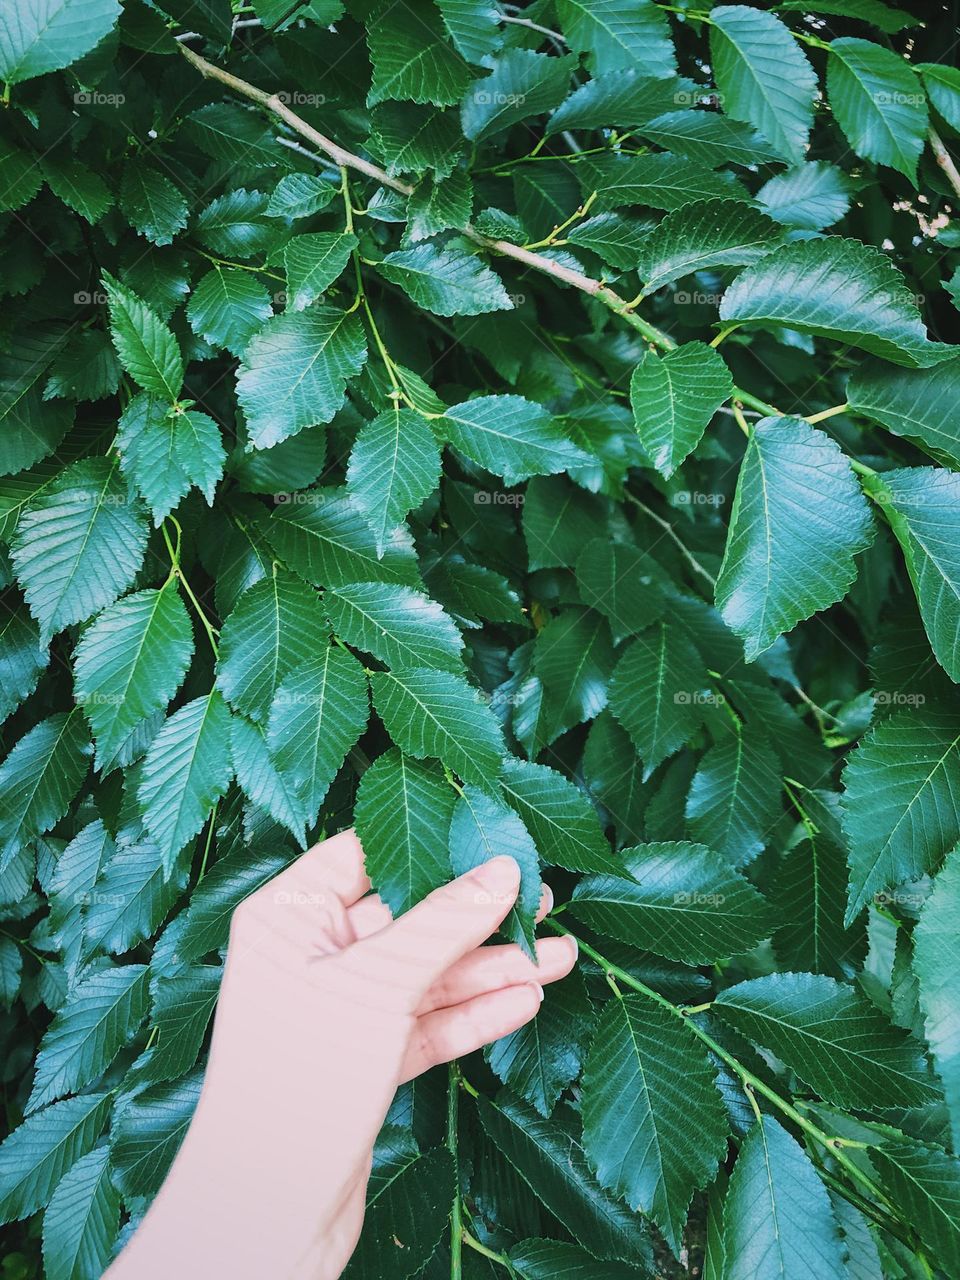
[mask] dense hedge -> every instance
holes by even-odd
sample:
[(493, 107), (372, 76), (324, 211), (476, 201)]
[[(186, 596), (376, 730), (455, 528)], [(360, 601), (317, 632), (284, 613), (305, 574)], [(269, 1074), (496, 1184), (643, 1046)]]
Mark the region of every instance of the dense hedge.
[(560, 904), (546, 926), (581, 938), (580, 968), (550, 993), (536, 1022), (474, 1058), (401, 1089), (377, 1154), (377, 1193), (350, 1277), (589, 1280), (698, 1273), (715, 1280), (923, 1278), (960, 1275), (960, 1011), (955, 990), (960, 888), (960, 361), (956, 353), (960, 95), (950, 4), (894, 9), (878, 0), (696, 8), (637, 0), (542, 0), (523, 9), (486, 0), (308, 1), (5, 0), (0, 5), (0, 587), (0, 916), (0, 989), (7, 1138), (0, 1149), (0, 1209), (9, 1240), (2, 1276), (93, 1280), (157, 1191), (195, 1102), (232, 907), (313, 840), (355, 822), (375, 885), (396, 912), (495, 850), (516, 856), (524, 881), (505, 933), (529, 949), (543, 873)]

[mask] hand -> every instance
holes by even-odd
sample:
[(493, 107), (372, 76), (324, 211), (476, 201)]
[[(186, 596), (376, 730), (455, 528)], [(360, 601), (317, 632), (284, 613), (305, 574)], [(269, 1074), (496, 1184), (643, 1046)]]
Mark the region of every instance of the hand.
[[(234, 911), (209, 1060), (198, 1107), (175, 1163), (144, 1221), (109, 1272), (110, 1280), (134, 1280), (181, 1275), (333, 1280), (346, 1264), (359, 1236), (374, 1143), (398, 1084), (515, 1030), (535, 1016), (543, 996), (542, 985), (567, 975), (577, 956), (570, 938), (548, 938), (537, 943), (537, 967), (515, 945), (481, 946), (506, 916), (519, 890), (519, 868), (511, 858), (495, 858), (436, 891), (397, 920), (371, 889), (356, 835), (348, 831), (318, 844)], [(539, 920), (553, 900), (546, 888)]]

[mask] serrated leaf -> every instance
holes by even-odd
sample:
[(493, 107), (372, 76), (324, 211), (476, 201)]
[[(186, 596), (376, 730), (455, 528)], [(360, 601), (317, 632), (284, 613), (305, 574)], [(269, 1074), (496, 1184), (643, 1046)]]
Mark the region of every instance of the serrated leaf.
[(940, 1149), (916, 1142), (890, 1140), (871, 1148), (870, 1155), (885, 1191), (915, 1227), (922, 1239), (947, 1272), (960, 1269), (960, 1161)]
[(655, 68), (665, 77), (675, 70), (675, 56), (666, 17), (656, 5), (647, 0), (562, 0), (557, 0), (557, 11), (564, 34), (571, 47), (587, 55), (592, 71), (597, 74), (631, 69), (640, 66)]
[(93, 49), (112, 29), (120, 14), (120, 4), (115, 0), (43, 0), (24, 10), (13, 3), (0, 12), (0, 79), (15, 84), (67, 66)]
[(112, 1128), (110, 1149), (115, 1183), (125, 1200), (140, 1196), (151, 1196), (159, 1189), (182, 1142), (199, 1098), (202, 1072), (175, 1081), (152, 1086), (128, 1101), (120, 1111)]
[(500, 783), (504, 798), (518, 814), (532, 836), (544, 864), (585, 872), (615, 872), (617, 867), (603, 834), (595, 811), (587, 798), (572, 782), (550, 767), (508, 757), (502, 767)]
[(955, 944), (960, 916), (960, 853), (954, 847), (934, 882), (933, 890), (923, 907), (913, 934), (913, 969), (919, 984), (919, 1000), (925, 1022), (926, 1036), (938, 1075), (943, 1085), (949, 1114), (954, 1150), (960, 1146), (960, 1012), (953, 997), (955, 977)]
[(148, 1001), (147, 965), (126, 965), (92, 972), (77, 983), (56, 1015), (39, 1045), (33, 1087), (27, 1106), (28, 1114), (67, 1094), (81, 1089), (101, 1075), (139, 1025), (146, 1013)]
[(569, 608), (555, 615), (538, 634), (534, 646), (534, 668), (544, 687), (550, 738), (554, 738), (600, 713), (606, 705), (608, 683), (615, 664), (614, 646), (606, 619), (599, 612)]
[(510, 310), (514, 305), (498, 276), (477, 257), (466, 251), (463, 242), (451, 241), (440, 247), (431, 242), (423, 242), (411, 248), (388, 253), (377, 265), (377, 269), (384, 278), (400, 287), (415, 304), (439, 316), (474, 315), (493, 311)]
[(813, 118), (813, 105), (817, 87), (817, 77), (805, 55), (787, 27), (773, 14), (742, 5), (718, 6), (711, 11), (710, 48), (714, 75), (725, 113), (752, 125), (788, 160), (798, 163), (803, 159)]
[(271, 192), (266, 212), (269, 216), (294, 218), (307, 217), (326, 207), (340, 192), (336, 184), (319, 175), (299, 173), (291, 173), (283, 176)]
[(28, 1118), (8, 1135), (0, 1147), (0, 1222), (12, 1222), (28, 1217), (46, 1204), (65, 1174), (93, 1147), (105, 1124), (112, 1102), (110, 1094), (97, 1093), (78, 1096), (56, 1103)]
[(158, 1042), (152, 1049), (148, 1070), (149, 1082), (180, 1078), (195, 1065), (218, 996), (223, 969), (216, 965), (198, 965), (189, 968), (170, 978), (162, 978), (157, 982), (152, 1011), (152, 1021), (158, 1032)]
[(58, 713), (39, 722), (18, 741), (0, 767), (0, 869), (5, 869), (24, 845), (51, 829), (64, 815), (86, 776), (90, 748), (82, 713), (76, 706), (70, 713)]
[(550, 111), (560, 103), (565, 96), (577, 59), (572, 56), (552, 56), (514, 47), (500, 54), (492, 60), (492, 72), (468, 86), (461, 107), (461, 122), (464, 135), (476, 144), (523, 120)]
[(960, 74), (955, 66), (932, 63), (915, 64), (916, 71), (920, 73), (930, 103), (939, 114), (955, 129), (960, 121)]
[(133, 228), (156, 246), (170, 244), (178, 233), (187, 226), (189, 208), (186, 200), (170, 178), (155, 168), (133, 160), (125, 165), (121, 182), (119, 201), (120, 209)]
[(746, 190), (729, 171), (714, 172), (684, 157), (665, 152), (642, 155), (613, 154), (596, 159), (588, 158), (577, 164), (577, 175), (586, 194), (597, 192), (596, 209), (614, 209), (629, 205), (643, 205), (651, 208), (675, 211), (690, 203), (722, 198), (726, 203), (750, 199)]
[(408, 100), (419, 104), (452, 105), (459, 101), (475, 73), (445, 39), (439, 15), (435, 10), (422, 7), (415, 11), (383, 4), (367, 22), (367, 38), (373, 70), (371, 85), (366, 101), (368, 108), (390, 99)]
[(545, 132), (552, 134), (568, 129), (585, 128), (592, 129), (616, 126), (622, 128), (638, 128), (679, 106), (690, 106), (696, 101), (697, 87), (691, 80), (673, 75), (655, 76), (645, 68), (630, 65), (596, 76), (577, 86), (550, 118)]
[(802, 620), (842, 599), (856, 576), (855, 557), (871, 543), (875, 525), (849, 462), (830, 438), (798, 418), (763, 418), (751, 430), (734, 500), (723, 563), (716, 587), (716, 604), (729, 628), (744, 639), (747, 661), (751, 661)]
[(615, 1261), (608, 1261), (601, 1264), (585, 1250), (576, 1245), (556, 1240), (528, 1239), (510, 1249), (509, 1257), (513, 1268), (523, 1280), (554, 1280), (561, 1276), (566, 1280), (637, 1280), (638, 1270), (631, 1265)]
[(519, 396), (480, 396), (449, 408), (435, 424), (436, 430), (444, 435), (449, 443), (483, 468), (503, 477), (506, 484), (512, 486), (535, 475), (553, 474), (590, 461), (590, 457), (567, 436), (559, 423), (546, 409)]
[(263, 726), (248, 720), (243, 716), (233, 716), (231, 723), (231, 760), (238, 784), (253, 803), (290, 831), (302, 848), (306, 847), (305, 830), (308, 818), (304, 801), (292, 781), (278, 770), (269, 754)]
[(104, 271), (103, 280), (109, 305), (112, 337), (120, 361), (124, 368), (142, 389), (172, 403), (178, 399), (183, 381), (183, 358), (175, 336), (150, 307), (129, 288)]
[(772, 1117), (763, 1114), (747, 1134), (734, 1167), (724, 1205), (723, 1243), (726, 1262), (724, 1280), (755, 1280), (760, 1274), (773, 1280), (797, 1280), (815, 1276), (820, 1280), (846, 1280), (847, 1272), (829, 1196), (806, 1152)]
[(241, 901), (282, 870), (289, 859), (284, 853), (253, 851), (243, 847), (218, 859), (193, 891), (177, 940), (177, 953), (183, 962), (196, 961), (226, 946), (232, 914)]
[(808, 230), (819, 230), (840, 220), (849, 208), (854, 185), (842, 169), (823, 161), (810, 161), (771, 178), (757, 191), (756, 201), (772, 218), (788, 226)]
[(271, 576), (257, 583), (244, 592), (222, 628), (217, 673), (217, 686), (233, 707), (257, 721), (265, 721), (278, 686), (288, 674), (315, 654), (318, 644), (326, 642), (328, 630), (318, 594), (290, 572), (279, 570)]
[(726, 322), (776, 324), (847, 343), (906, 367), (928, 367), (955, 356), (956, 348), (929, 340), (914, 298), (901, 275), (882, 252), (858, 241), (835, 236), (792, 242), (742, 272), (725, 293), (720, 305), (720, 319)]
[(276, 227), (267, 216), (268, 196), (262, 192), (241, 187), (223, 194), (201, 209), (194, 221), (194, 231), (200, 241), (216, 254), (232, 259), (247, 259), (272, 248), (276, 237)]
[(387, 102), (376, 107), (372, 113), (373, 129), (371, 144), (382, 159), (390, 176), (405, 172), (423, 173), (429, 170), (439, 179), (451, 172), (463, 148), (464, 142), (459, 123), (459, 112), (408, 102)]
[(582, 246), (596, 253), (607, 263), (621, 269), (634, 269), (643, 252), (646, 240), (653, 228), (653, 222), (615, 213), (603, 213), (578, 223), (569, 230), (567, 237), (572, 244)]
[(635, 1265), (649, 1265), (649, 1243), (641, 1220), (598, 1182), (589, 1167), (579, 1136), (568, 1117), (547, 1120), (505, 1090), (494, 1103), (482, 1096), (476, 1100), (483, 1129), (542, 1202), (596, 1258), (627, 1261)]
[(646, 628), (664, 613), (665, 599), (653, 578), (653, 563), (645, 553), (628, 544), (597, 538), (587, 543), (576, 563), (577, 586), (584, 604), (604, 614), (609, 620), (615, 643)]
[(187, 703), (166, 720), (154, 738), (143, 763), (138, 793), (144, 824), (160, 849), (165, 869), (170, 872), (182, 847), (200, 831), (214, 804), (225, 792), (232, 776), (229, 743), (230, 713), (220, 693), (213, 691)]
[(250, 441), (255, 448), (268, 448), (308, 427), (329, 422), (343, 403), (347, 381), (358, 374), (366, 361), (367, 350), (361, 323), (357, 316), (326, 305), (315, 305), (304, 313), (286, 313), (270, 318), (246, 346), (237, 381), (237, 398), (246, 416)]
[(212, 506), (216, 486), (222, 477), (226, 455), (219, 426), (207, 414), (194, 410), (173, 409), (163, 401), (143, 393), (134, 398), (121, 414), (116, 442), (124, 473), (132, 480), (152, 512), (156, 527), (175, 509), (194, 485), (202, 491), (208, 504)]
[(403, 751), (419, 760), (428, 757), (438, 758), (466, 781), (480, 784), (498, 773), (504, 752), (500, 729), (491, 711), (478, 692), (464, 678), (448, 672), (419, 667), (405, 667), (371, 675), (374, 705), (392, 738)]
[(528, 566), (530, 570), (557, 567), (574, 567), (586, 542), (597, 535), (598, 521), (602, 520), (604, 507), (596, 498), (572, 483), (563, 475), (551, 476), (536, 476), (527, 485), (523, 507), (523, 530), (528, 552)]
[(736, 1030), (770, 1050), (827, 1102), (875, 1113), (879, 1109), (920, 1105), (939, 1097), (919, 1044), (893, 1025), (858, 991), (824, 975), (778, 973), (740, 983), (721, 992), (712, 1007)]
[(657, 469), (668, 479), (696, 446), (717, 409), (732, 393), (733, 381), (725, 362), (716, 350), (701, 342), (689, 342), (661, 356), (654, 351), (647, 351), (631, 376), (630, 395), (636, 428), (645, 451)]
[(468, 224), (473, 207), (474, 195), (472, 179), (465, 170), (457, 169), (444, 179), (437, 181), (427, 179), (419, 183), (411, 194), (408, 203), (408, 223), (405, 233), (405, 243), (414, 243), (449, 229), (462, 229)]
[(845, 37), (831, 41), (827, 70), (827, 94), (833, 114), (854, 151), (863, 158), (895, 168), (916, 185), (917, 165), (925, 146), (928, 117), (926, 98), (921, 80), (907, 61), (892, 50), (864, 39)]
[(283, 249), (283, 257), (288, 289), (286, 308), (288, 312), (302, 311), (322, 295), (329, 286), (341, 275), (358, 243), (357, 238), (350, 232), (314, 232), (295, 236), (286, 242)]
[(43, 157), (40, 163), (41, 170), (49, 188), (57, 198), (92, 224), (100, 219), (113, 202), (113, 197), (102, 177), (95, 171), (78, 166), (72, 155), (53, 153)]
[(309, 825), (314, 825), (324, 797), (347, 753), (366, 727), (369, 711), (366, 677), (360, 664), (350, 653), (329, 644), (320, 654), (293, 670), (278, 687), (270, 708), (267, 739), (270, 752), (280, 773), (289, 778), (304, 801)]
[(848, 400), (852, 409), (867, 416), (895, 434), (915, 442), (949, 465), (960, 469), (960, 418), (956, 409), (960, 400), (960, 361), (949, 361), (923, 370), (903, 370), (875, 360), (858, 365), (850, 378), (847, 389)]
[(845, 923), (849, 925), (877, 892), (932, 872), (960, 836), (957, 798), (960, 794), (960, 726), (949, 716), (922, 709), (897, 713), (873, 728), (850, 757), (843, 774), (843, 826), (849, 848), (850, 888)]
[(579, 971), (575, 970), (560, 982), (550, 985), (537, 1017), (518, 1030), (497, 1040), (486, 1048), (485, 1055), (490, 1068), (500, 1080), (546, 1118), (550, 1116), (562, 1092), (579, 1076), (594, 1029), (595, 1016)]
[(657, 766), (689, 741), (702, 719), (700, 695), (707, 682), (706, 670), (698, 652), (682, 632), (660, 620), (634, 640), (618, 662), (610, 684), (608, 698), (611, 711), (630, 736), (644, 764), (644, 779), (648, 778)]
[(120, 1198), (111, 1181), (109, 1166), (109, 1147), (102, 1146), (82, 1157), (59, 1183), (44, 1214), (43, 1227), (44, 1274), (50, 1280), (92, 1280), (104, 1271), (109, 1263), (119, 1224)]
[(715, 111), (691, 110), (683, 108), (664, 113), (640, 125), (639, 132), (665, 150), (685, 156), (713, 169), (727, 163), (735, 163), (746, 166), (778, 162), (780, 156), (754, 128)]
[(0, 724), (35, 690), (41, 674), (48, 664), (50, 655), (40, 646), (38, 626), (22, 606), (9, 611), (0, 622)]
[(249, 272), (241, 269), (214, 265), (213, 269), (201, 278), (192, 291), (186, 310), (187, 319), (195, 333), (213, 346), (226, 349), (235, 356), (241, 357), (249, 340), (273, 313), (270, 296), (262, 284)]
[(191, 624), (172, 580), (159, 589), (135, 592), (103, 610), (83, 635), (74, 653), (76, 699), (84, 708), (97, 745), (97, 762), (102, 771), (111, 766), (117, 753), (135, 727), (166, 706), (182, 683), (194, 651)]
[(112, 602), (131, 586), (143, 560), (148, 531), (139, 502), (131, 499), (119, 475), (116, 462), (103, 458), (93, 458), (72, 464), (32, 498), (20, 518), (11, 546), (13, 563), (31, 612), (39, 623), (42, 644), (65, 627), (84, 620)]
[(404, 912), (452, 876), (447, 837), (457, 796), (435, 763), (421, 763), (393, 748), (379, 757), (363, 774), (357, 796), (355, 825), (364, 849), (365, 865), (374, 887), (395, 914)]
[(82, 955), (84, 961), (99, 952), (121, 955), (153, 936), (183, 893), (187, 882), (189, 867), (186, 859), (178, 859), (170, 872), (166, 869), (159, 847), (147, 837), (134, 840), (121, 839), (118, 848), (110, 854), (89, 893), (84, 895), (88, 900), (84, 911)]
[(391, 667), (421, 666), (456, 672), (463, 671), (462, 637), (454, 622), (438, 604), (427, 596), (408, 587), (377, 583), (354, 583), (328, 589), (324, 596), (324, 605), (336, 633), (349, 644), (370, 653)]
[(643, 996), (631, 994), (607, 1003), (585, 1066), (582, 1085), (585, 1151), (601, 1183), (657, 1222), (675, 1255), (679, 1255), (682, 1231), (693, 1192), (709, 1182), (726, 1151), (728, 1123), (723, 1104), (715, 1085), (715, 1073), (706, 1053), (679, 1019)]
[(378, 556), (382, 555), (390, 533), (433, 492), (439, 480), (441, 461), (439, 445), (429, 424), (421, 415), (403, 407), (396, 401), (360, 430), (351, 452), (347, 472), (347, 488), (373, 532)]
[(704, 844), (678, 842), (641, 845), (620, 851), (623, 867), (619, 877), (604, 875), (583, 878), (576, 886), (571, 901), (571, 912), (597, 932), (684, 963), (707, 964), (750, 950), (770, 932), (774, 920), (767, 904), (754, 887)]
[(782, 812), (780, 800), (782, 783), (781, 773), (769, 740), (759, 731), (744, 727), (723, 739), (704, 754), (693, 777), (685, 808), (686, 829), (690, 836), (701, 841), (710, 841), (711, 846), (734, 866), (743, 866), (758, 856), (766, 845)]

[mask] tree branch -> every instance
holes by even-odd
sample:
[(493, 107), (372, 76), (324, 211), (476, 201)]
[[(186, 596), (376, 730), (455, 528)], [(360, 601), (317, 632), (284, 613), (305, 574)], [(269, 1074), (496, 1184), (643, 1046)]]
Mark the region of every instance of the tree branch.
[(930, 127), (928, 131), (929, 139), (938, 164), (943, 171), (956, 196), (960, 199), (960, 172), (935, 128)]

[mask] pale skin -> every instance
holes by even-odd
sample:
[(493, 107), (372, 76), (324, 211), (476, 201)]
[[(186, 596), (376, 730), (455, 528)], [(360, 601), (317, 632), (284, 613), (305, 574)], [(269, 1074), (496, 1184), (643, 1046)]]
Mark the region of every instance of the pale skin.
[[(515, 1030), (537, 1015), (545, 985), (570, 973), (577, 956), (573, 939), (556, 937), (538, 941), (536, 966), (515, 944), (482, 946), (504, 920), (519, 891), (519, 868), (511, 858), (497, 857), (433, 893), (397, 920), (370, 888), (358, 839), (350, 831), (320, 843), (242, 903), (234, 914), (208, 1064), (199, 1103), (178, 1156), (142, 1224), (106, 1274), (109, 1280), (228, 1276), (233, 1280), (334, 1280), (346, 1265), (359, 1237), (374, 1142), (398, 1085)], [(545, 888), (538, 920), (551, 908), (553, 898)]]

